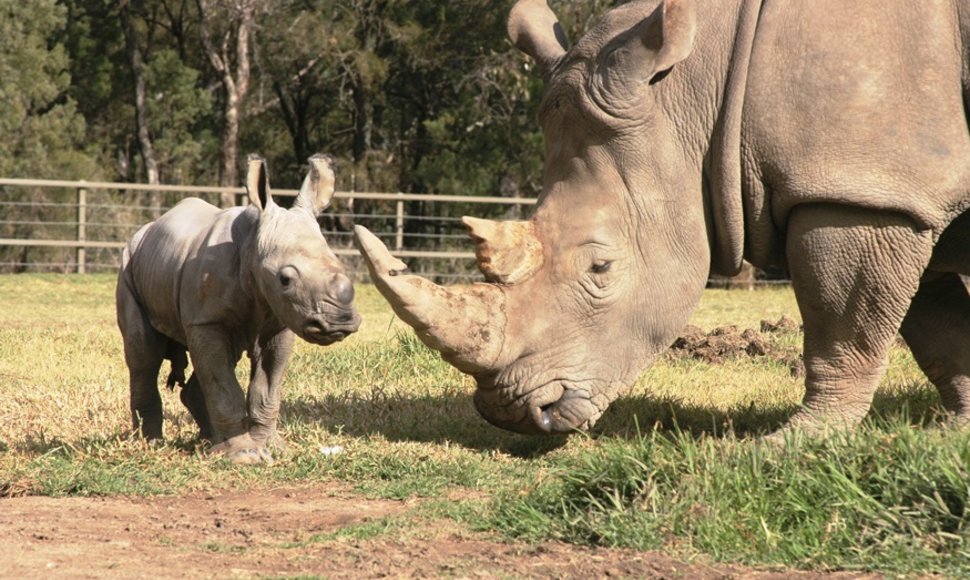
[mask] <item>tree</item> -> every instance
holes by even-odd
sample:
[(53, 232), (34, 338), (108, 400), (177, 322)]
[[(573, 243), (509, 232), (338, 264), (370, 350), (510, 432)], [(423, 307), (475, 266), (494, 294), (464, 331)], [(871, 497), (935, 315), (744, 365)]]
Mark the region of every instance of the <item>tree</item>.
[[(219, 182), (225, 186), (236, 186), (238, 180), (237, 163), (240, 119), (243, 115), (246, 98), (250, 87), (251, 63), (251, 44), (256, 14), (263, 5), (262, 0), (197, 0), (200, 22), (200, 33), (204, 53), (213, 70), (217, 73), (224, 92), (224, 121), (222, 145), (222, 167)], [(224, 194), (221, 201), (224, 207), (233, 205), (234, 201), (232, 194)], [(219, 24), (217, 20), (222, 22), (221, 42), (217, 45), (214, 40)]]
[[(121, 20), (125, 38), (126, 49), (133, 80), (133, 99), (135, 108), (136, 132), (145, 170), (145, 176), (148, 184), (159, 184), (159, 170), (150, 133), (150, 121), (148, 109), (146, 102), (146, 74), (138, 32), (131, 14), (131, 3), (144, 4), (138, 0), (118, 0), (118, 9)], [(159, 205), (156, 193), (153, 206)]]
[[(18, 0), (0, 0), (0, 67), (0, 175), (11, 176), (59, 178), (93, 178), (96, 174), (95, 165), (85, 151), (84, 135), (85, 125), (75, 103), (68, 95), (70, 80), (67, 67), (67, 54), (58, 38), (65, 26), (65, 11), (52, 0), (25, 2)], [(40, 189), (13, 188), (3, 192), (0, 216), (8, 224), (1, 233), (2, 237), (24, 238), (48, 227), (35, 225), (54, 193)], [(51, 250), (24, 247), (2, 249), (3, 262), (18, 262), (17, 270), (22, 270), (34, 255), (52, 254)], [(55, 220), (69, 221), (70, 211), (60, 210)]]

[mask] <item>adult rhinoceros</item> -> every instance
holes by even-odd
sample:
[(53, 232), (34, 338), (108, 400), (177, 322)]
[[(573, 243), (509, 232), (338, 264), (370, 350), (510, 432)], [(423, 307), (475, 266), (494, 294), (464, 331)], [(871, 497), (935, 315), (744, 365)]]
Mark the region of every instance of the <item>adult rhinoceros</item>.
[(957, 274), (970, 272), (970, 139), (966, 107), (970, 89), (970, 2), (949, 0), (818, 0), (794, 2), (743, 0), (676, 0), (631, 2), (613, 9), (570, 50), (554, 14), (543, 0), (521, 0), (510, 13), (509, 30), (513, 43), (535, 59), (546, 83), (539, 115), (546, 141), (543, 191), (531, 221), (498, 223), (467, 219), (488, 284), (448, 289), (399, 273), (400, 266), (366, 230), (356, 232), (377, 285), (403, 319), (457, 368), (477, 378), (476, 406), (487, 421), (523, 433), (548, 433), (588, 427), (675, 336), (698, 301), (710, 271), (736, 273), (745, 257), (755, 265), (788, 264), (805, 327), (806, 392), (804, 403), (788, 424), (813, 431), (828, 423), (853, 425), (866, 415), (897, 330), (901, 329), (919, 364), (940, 391), (944, 405), (962, 421), (970, 420), (970, 299)]
[[(249, 160), (247, 185), (251, 206), (221, 210), (195, 197), (184, 200), (157, 220), (139, 229), (125, 250), (117, 287), (117, 314), (130, 376), (131, 411), (134, 427), (149, 439), (162, 438), (162, 404), (157, 384), (160, 365), (166, 357), (173, 362), (169, 385), (184, 384), (180, 397), (200, 427), (201, 437), (214, 443), (213, 451), (224, 454), (237, 465), (272, 461), (272, 450), (283, 445), (277, 431), (281, 381), (296, 335), (314, 344), (329, 345), (356, 331), (361, 321), (353, 305), (354, 288), (320, 231), (316, 218), (329, 204), (334, 191), (334, 175), (328, 156), (312, 156), (309, 172), (292, 209), (283, 209), (272, 200), (264, 160), (252, 155)], [(235, 366), (245, 351), (251, 360), (250, 384), (245, 396), (235, 376)], [(186, 348), (195, 370), (185, 383)]]

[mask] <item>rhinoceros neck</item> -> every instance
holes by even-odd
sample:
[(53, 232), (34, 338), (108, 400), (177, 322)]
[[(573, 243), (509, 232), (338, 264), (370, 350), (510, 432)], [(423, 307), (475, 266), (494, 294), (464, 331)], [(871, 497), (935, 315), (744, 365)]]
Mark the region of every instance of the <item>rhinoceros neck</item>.
[(680, 131), (685, 153), (702, 179), (695, 180), (704, 184), (703, 201), (709, 214), (708, 234), (710, 239), (712, 268), (719, 272), (731, 274), (740, 269), (744, 245), (741, 192), (741, 118), (753, 41), (763, 0), (734, 0), (721, 2), (703, 2), (698, 7), (698, 33), (694, 51), (684, 63), (680, 74), (670, 76), (670, 83), (658, 83), (658, 99), (670, 122), (685, 128)]
[(261, 302), (258, 298), (258, 289), (255, 274), (259, 265), (257, 242), (257, 236), (259, 225), (259, 211), (253, 206), (249, 206), (236, 217), (233, 224), (233, 241), (238, 245), (239, 273), (239, 281), (241, 293), (252, 303)]

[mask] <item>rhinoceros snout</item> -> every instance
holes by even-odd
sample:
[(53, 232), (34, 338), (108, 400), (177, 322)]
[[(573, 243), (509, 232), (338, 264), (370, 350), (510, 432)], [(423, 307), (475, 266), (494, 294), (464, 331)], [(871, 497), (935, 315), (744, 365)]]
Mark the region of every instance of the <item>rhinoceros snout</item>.
[(321, 316), (317, 316), (310, 319), (304, 324), (302, 335), (305, 340), (314, 344), (327, 345), (340, 341), (356, 331), (359, 327), (361, 321), (360, 317), (354, 310), (343, 310), (335, 316), (328, 319)]
[(336, 274), (331, 284), (328, 291), (333, 301), (342, 306), (349, 307), (353, 302), (355, 295), (353, 284), (344, 274)]

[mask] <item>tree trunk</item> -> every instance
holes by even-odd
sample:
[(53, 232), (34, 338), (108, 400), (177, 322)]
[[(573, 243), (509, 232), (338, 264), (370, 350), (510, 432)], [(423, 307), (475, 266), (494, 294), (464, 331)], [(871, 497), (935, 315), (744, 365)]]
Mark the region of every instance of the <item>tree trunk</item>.
[[(144, 166), (146, 180), (148, 184), (156, 185), (160, 183), (159, 170), (150, 134), (150, 122), (145, 97), (146, 90), (145, 73), (145, 68), (135, 28), (131, 17), (129, 0), (119, 0), (119, 11), (125, 38), (126, 50), (134, 81), (134, 94), (136, 130), (139, 147)], [(149, 200), (152, 216), (156, 218), (160, 215), (161, 195), (159, 191), (150, 191)]]
[[(250, 43), (255, 12), (255, 2), (251, 0), (237, 0), (225, 3), (230, 12), (222, 44), (218, 48), (212, 43), (211, 25), (212, 10), (207, 0), (197, 0), (200, 19), (200, 32), (203, 48), (211, 66), (219, 74), (221, 83), (226, 94), (224, 116), (225, 125), (222, 143), (222, 165), (220, 175), (220, 185), (227, 187), (238, 186), (238, 176), (237, 165), (239, 125), (249, 88), (251, 67), (250, 62)], [(224, 208), (235, 204), (234, 194), (225, 193), (220, 195), (220, 203)], [(235, 71), (232, 70), (230, 42), (234, 32), (235, 38)]]

